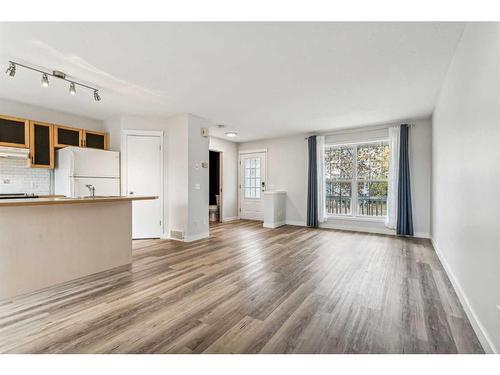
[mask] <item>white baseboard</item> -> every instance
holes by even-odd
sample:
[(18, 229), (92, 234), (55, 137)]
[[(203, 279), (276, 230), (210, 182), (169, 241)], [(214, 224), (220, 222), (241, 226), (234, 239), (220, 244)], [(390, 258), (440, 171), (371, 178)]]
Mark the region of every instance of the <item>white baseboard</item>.
[(469, 320), (482, 346), (486, 353), (499, 353), (492, 342), (470, 303), (461, 286), (454, 274), (449, 264), (440, 250), (434, 238), (431, 235), (430, 239), (436, 253), (447, 274)]
[(223, 222), (226, 222), (238, 220), (241, 218), (238, 216), (233, 217), (223, 218)]
[(286, 220), (285, 223), (286, 225), (299, 226), (306, 226), (306, 222), (293, 220)]
[(320, 225), (320, 228), (329, 229), (345, 230), (347, 231), (362, 232), (378, 234), (395, 235), (395, 234), (394, 230), (389, 229), (384, 227), (385, 228), (366, 227), (362, 227), (347, 225), (341, 225), (325, 222)]
[(263, 225), (264, 228), (270, 228), (272, 229), (280, 227), (286, 224), (286, 222), (284, 221), (278, 221), (280, 222), (276, 222), (268, 223), (264, 222)]
[(208, 231), (207, 233), (203, 233), (195, 235), (187, 236), (184, 238), (184, 242), (191, 242), (206, 238), (210, 237)]

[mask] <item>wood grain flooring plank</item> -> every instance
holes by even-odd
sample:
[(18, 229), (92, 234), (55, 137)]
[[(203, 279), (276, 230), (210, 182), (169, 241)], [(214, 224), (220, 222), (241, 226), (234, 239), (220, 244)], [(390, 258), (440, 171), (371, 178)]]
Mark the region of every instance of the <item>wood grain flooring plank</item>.
[(93, 275), (15, 298), (0, 301), (0, 353), (346, 353), (483, 353), (482, 348), (429, 240), (291, 226), (269, 229), (258, 222), (241, 220), (211, 225), (209, 238), (189, 243), (167, 240), (133, 240), (133, 261), (131, 265)]

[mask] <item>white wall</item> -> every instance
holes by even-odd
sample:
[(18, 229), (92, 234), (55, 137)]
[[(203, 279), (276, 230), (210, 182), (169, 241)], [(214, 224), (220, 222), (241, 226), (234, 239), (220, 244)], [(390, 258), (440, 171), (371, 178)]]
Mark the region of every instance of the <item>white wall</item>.
[(288, 224), (297, 225), (305, 225), (306, 221), (307, 177), (307, 144), (303, 135), (291, 137), (270, 139), (259, 141), (243, 143), (239, 143), (239, 151), (267, 149), (267, 190), (283, 190), (287, 192), (286, 205), (286, 220)]
[[(23, 118), (62, 125), (100, 131), (104, 131), (104, 121), (84, 117), (70, 114), (64, 112), (31, 105), (13, 101), (2, 99), (0, 99), (0, 114)], [(94, 104), (99, 105), (99, 102)]]
[[(26, 161), (13, 159), (6, 159), (0, 158), (0, 193), (32, 193), (42, 195), (53, 194), (53, 172), (47, 169), (33, 168), (28, 167)], [(57, 124), (84, 128), (94, 130), (103, 130), (104, 125), (102, 121), (73, 115), (36, 106), (30, 105), (8, 100), (0, 99), (0, 114)]]
[[(201, 128), (209, 125), (207, 120), (187, 114), (179, 114), (163, 118), (134, 116), (123, 116), (110, 119), (105, 122), (105, 128), (111, 135), (110, 149), (120, 152), (122, 130), (160, 130), (164, 132), (164, 233), (164, 237), (168, 236), (171, 230), (183, 230), (188, 241), (208, 235), (208, 169), (201, 168), (201, 161), (208, 161), (208, 138), (201, 137)], [(200, 184), (200, 190), (195, 189), (196, 184)]]
[(500, 23), (474, 23), (468, 24), (458, 46), (439, 97), (433, 117), (432, 234), (435, 248), (448, 272), (485, 350), (497, 351), (500, 346), (500, 310), (495, 306), (500, 305), (500, 202), (499, 194), (500, 178)]
[(221, 139), (220, 138), (210, 137), (209, 144), (209, 148), (210, 150), (222, 152), (223, 175), (222, 198), (222, 220), (227, 221), (236, 219), (239, 217), (238, 210), (238, 146), (236, 143)]
[[(202, 128), (207, 128), (212, 124), (206, 119), (189, 114), (188, 142), (188, 190), (189, 194), (188, 201), (188, 212), (187, 241), (192, 241), (201, 238), (206, 238), (209, 234), (208, 217), (209, 195), (209, 170), (208, 166), (209, 158), (209, 138), (202, 136)], [(202, 165), (205, 161), (205, 167)]]
[[(268, 190), (287, 190), (286, 222), (290, 224), (305, 225), (306, 221), (307, 203), (307, 143), (304, 135), (292, 137), (271, 139), (254, 142), (239, 143), (239, 150), (268, 149)], [(430, 229), (431, 151), (431, 131), (432, 125), (430, 119), (418, 119), (405, 121), (416, 126), (410, 128), (410, 157), (411, 163), (410, 168), (412, 191), (413, 217), (415, 235), (421, 237), (429, 237)], [(381, 223), (340, 219), (333, 219), (325, 223), (325, 227), (366, 231), (384, 233), (395, 233), (387, 228)], [(382, 124), (382, 126), (389, 126), (398, 124)], [(370, 126), (364, 129), (370, 130)], [(327, 134), (335, 134), (334, 131)]]

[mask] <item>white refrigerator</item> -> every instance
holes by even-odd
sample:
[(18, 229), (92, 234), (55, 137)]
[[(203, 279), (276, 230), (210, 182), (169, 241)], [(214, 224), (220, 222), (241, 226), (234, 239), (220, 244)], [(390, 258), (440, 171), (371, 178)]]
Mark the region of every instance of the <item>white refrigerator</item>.
[(81, 197), (90, 195), (89, 188), (85, 185), (92, 185), (95, 189), (95, 196), (120, 196), (120, 157), (118, 152), (95, 149), (75, 147), (66, 147), (56, 151), (55, 188), (55, 194), (70, 197)]

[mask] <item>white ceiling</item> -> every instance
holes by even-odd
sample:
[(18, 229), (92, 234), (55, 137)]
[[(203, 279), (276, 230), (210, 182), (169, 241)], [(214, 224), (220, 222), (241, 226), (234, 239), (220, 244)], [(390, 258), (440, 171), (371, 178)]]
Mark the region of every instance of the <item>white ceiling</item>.
[(14, 79), (0, 74), (0, 97), (99, 119), (128, 114), (160, 116), (178, 112), (191, 112), (239, 132), (236, 141), (241, 141), (377, 123), (431, 115), (440, 86), (464, 28), (464, 23), (333, 23), (0, 23), (0, 64), (6, 68), (9, 58), (51, 70), (61, 70), (81, 81), (101, 87), (102, 102), (95, 103), (91, 92), (78, 88), (76, 97), (67, 94), (67, 84), (52, 79), (49, 89), (41, 88), (39, 74), (20, 69)]

